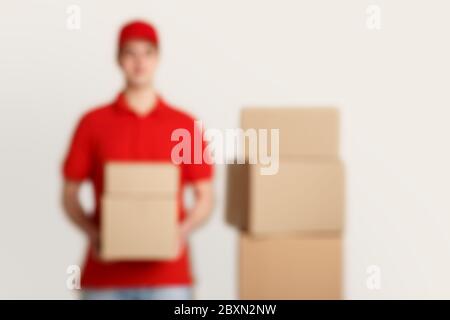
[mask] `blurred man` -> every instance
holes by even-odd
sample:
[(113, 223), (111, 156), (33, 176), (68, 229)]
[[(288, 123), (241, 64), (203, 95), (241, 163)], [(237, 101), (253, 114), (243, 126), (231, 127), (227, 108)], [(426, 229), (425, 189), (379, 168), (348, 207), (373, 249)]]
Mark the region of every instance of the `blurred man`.
[[(103, 189), (103, 170), (105, 163), (111, 160), (142, 161), (171, 161), (171, 150), (178, 143), (171, 140), (171, 135), (174, 130), (181, 128), (188, 130), (193, 136), (197, 129), (194, 118), (168, 104), (155, 90), (153, 80), (159, 57), (159, 46), (157, 33), (154, 27), (144, 21), (134, 21), (124, 26), (120, 32), (118, 44), (118, 62), (125, 80), (125, 87), (113, 102), (89, 111), (82, 116), (73, 135), (63, 166), (64, 185), (63, 192), (63, 205), (68, 216), (84, 233), (88, 238), (90, 243), (83, 268), (81, 280), (82, 294), (83, 299), (192, 299), (191, 287), (193, 282), (186, 240), (191, 232), (203, 222), (210, 213), (213, 200), (211, 181), (212, 177), (212, 166), (204, 162), (186, 163), (179, 164), (181, 173), (180, 189), (189, 184), (193, 185), (196, 201), (190, 213), (186, 213), (182, 203), (182, 191), (179, 195), (179, 257), (172, 261), (104, 262), (98, 257), (99, 243), (100, 200)], [(84, 212), (79, 200), (80, 183), (87, 180), (93, 183), (96, 203), (94, 215), (89, 215)], [(203, 142), (200, 147), (205, 149), (207, 145)]]

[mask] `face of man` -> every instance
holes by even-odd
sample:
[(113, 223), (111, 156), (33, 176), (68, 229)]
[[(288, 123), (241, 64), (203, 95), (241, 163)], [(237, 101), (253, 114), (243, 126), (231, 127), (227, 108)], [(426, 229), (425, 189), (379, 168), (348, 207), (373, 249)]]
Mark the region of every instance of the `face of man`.
[(157, 48), (153, 44), (148, 41), (136, 39), (127, 41), (121, 49), (119, 55), (119, 64), (122, 70), (128, 84), (135, 87), (141, 87), (151, 85), (153, 80), (159, 57)]

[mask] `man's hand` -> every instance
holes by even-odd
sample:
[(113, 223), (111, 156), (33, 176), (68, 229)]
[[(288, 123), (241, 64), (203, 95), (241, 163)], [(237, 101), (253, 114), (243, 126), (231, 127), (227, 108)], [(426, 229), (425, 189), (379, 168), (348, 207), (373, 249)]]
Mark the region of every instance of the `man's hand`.
[(191, 212), (187, 216), (185, 220), (180, 224), (178, 232), (178, 257), (184, 252), (189, 236), (191, 232), (205, 221), (209, 215), (212, 209), (213, 203), (213, 189), (211, 181), (201, 181), (197, 182), (193, 185), (195, 197), (195, 204)]
[(80, 188), (80, 183), (72, 181), (65, 181), (63, 189), (62, 198), (63, 205), (65, 212), (73, 223), (78, 227), (86, 234), (91, 245), (93, 254), (97, 258), (99, 258), (100, 242), (99, 231), (97, 226), (93, 223), (92, 218), (87, 215), (84, 211), (81, 205), (78, 197)]
[(86, 230), (86, 233), (91, 246), (92, 253), (94, 258), (99, 259), (100, 259), (100, 237), (98, 228), (97, 228), (93, 226)]
[(179, 227), (178, 232), (178, 241), (177, 246), (178, 244), (177, 251), (178, 252), (177, 256), (180, 256), (183, 252), (185, 250), (188, 239), (189, 233), (188, 227), (186, 223), (182, 223)]

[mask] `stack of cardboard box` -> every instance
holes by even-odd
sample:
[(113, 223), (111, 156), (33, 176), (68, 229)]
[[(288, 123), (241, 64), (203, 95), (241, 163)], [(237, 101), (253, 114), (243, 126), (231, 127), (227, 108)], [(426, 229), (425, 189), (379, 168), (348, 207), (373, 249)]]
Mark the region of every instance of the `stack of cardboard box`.
[(102, 211), (101, 218), (101, 258), (108, 261), (135, 260), (166, 260), (174, 258), (177, 252), (177, 197), (179, 178), (179, 169), (174, 165), (166, 163), (110, 162), (105, 167), (104, 193), (101, 204)]
[[(341, 247), (344, 210), (344, 169), (339, 157), (339, 114), (335, 108), (249, 108), (243, 110), (241, 117), (241, 129), (279, 129), (279, 168), (277, 173), (272, 175), (261, 175), (263, 164), (233, 164), (228, 166), (227, 201), (226, 215), (228, 223), (240, 228), (239, 282), (239, 299), (340, 299), (342, 294), (342, 251)], [(246, 160), (254, 150), (249, 150), (246, 145)]]

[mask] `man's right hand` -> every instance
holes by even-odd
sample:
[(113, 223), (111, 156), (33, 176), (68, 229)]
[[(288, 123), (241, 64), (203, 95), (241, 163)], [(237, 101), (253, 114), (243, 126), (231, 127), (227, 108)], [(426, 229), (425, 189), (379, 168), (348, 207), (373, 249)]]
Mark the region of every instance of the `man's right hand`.
[(66, 180), (64, 183), (62, 197), (63, 206), (66, 213), (72, 222), (80, 228), (87, 236), (91, 246), (91, 250), (95, 258), (100, 258), (100, 245), (99, 228), (94, 222), (91, 215), (87, 215), (84, 211), (79, 200), (80, 182)]
[(86, 230), (87, 235), (91, 246), (91, 250), (94, 258), (99, 259), (100, 259), (100, 238), (99, 231), (97, 227), (92, 225)]

